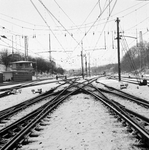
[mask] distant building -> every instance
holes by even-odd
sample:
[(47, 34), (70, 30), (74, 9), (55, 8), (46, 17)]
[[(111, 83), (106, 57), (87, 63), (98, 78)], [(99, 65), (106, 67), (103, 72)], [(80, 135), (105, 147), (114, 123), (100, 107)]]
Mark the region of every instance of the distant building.
[(11, 69), (17, 71), (26, 71), (33, 72), (34, 71), (33, 66), (33, 62), (31, 61), (15, 61), (17, 62), (12, 62), (11, 65)]
[(3, 81), (14, 81), (19, 82), (26, 81), (30, 81), (32, 80), (33, 72), (34, 74), (33, 62), (31, 61), (15, 61), (17, 62), (12, 62), (10, 66), (11, 66), (11, 70), (9, 71), (7, 71), (3, 72)]

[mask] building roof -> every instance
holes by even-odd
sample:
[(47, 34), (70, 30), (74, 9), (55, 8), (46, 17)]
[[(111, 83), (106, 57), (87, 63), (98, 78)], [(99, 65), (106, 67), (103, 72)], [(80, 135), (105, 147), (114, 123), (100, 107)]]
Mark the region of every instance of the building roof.
[(12, 62), (12, 64), (16, 64), (25, 63), (35, 63), (31, 61), (15, 61), (17, 62)]
[(24, 72), (29, 72), (25, 70), (12, 70), (10, 71), (5, 71), (1, 73), (11, 73)]

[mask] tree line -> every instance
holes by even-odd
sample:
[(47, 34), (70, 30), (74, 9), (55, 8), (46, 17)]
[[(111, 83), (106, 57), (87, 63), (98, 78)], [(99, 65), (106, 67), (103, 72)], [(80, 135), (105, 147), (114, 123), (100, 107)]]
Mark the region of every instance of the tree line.
[[(133, 73), (138, 74), (145, 71), (147, 69), (149, 69), (149, 43), (147, 42), (141, 42), (127, 50), (121, 60), (121, 72), (129, 73)], [(118, 64), (116, 63), (114, 64), (108, 64), (103, 66), (95, 67), (92, 68), (93, 73), (97, 73), (95, 72), (102, 73), (104, 71), (106, 71), (112, 73), (117, 73), (118, 71)]]
[[(38, 57), (35, 58), (35, 57), (28, 56), (27, 59), (28, 61), (32, 61), (33, 63), (33, 68), (34, 68), (36, 72), (40, 73), (44, 73), (59, 74), (64, 74), (64, 69), (60, 67), (57, 67), (55, 62), (52, 60), (53, 61), (48, 61), (42, 58)], [(10, 53), (8, 49), (3, 49), (0, 53), (0, 63), (4, 65), (6, 69), (7, 72), (7, 69), (13, 61), (14, 62), (17, 61), (21, 61), (25, 60), (25, 58), (24, 54), (23, 54), (16, 52), (12, 54), (13, 53)]]

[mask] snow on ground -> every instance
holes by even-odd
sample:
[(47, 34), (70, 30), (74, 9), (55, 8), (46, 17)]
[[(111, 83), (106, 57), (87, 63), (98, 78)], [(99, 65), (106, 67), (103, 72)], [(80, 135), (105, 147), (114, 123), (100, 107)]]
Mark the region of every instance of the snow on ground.
[[(106, 96), (110, 99), (112, 99), (117, 102), (129, 109), (142, 115), (148, 118), (149, 116), (149, 109), (147, 108), (142, 107), (141, 105), (136, 103), (132, 103), (132, 102), (126, 99), (122, 99), (117, 97), (117, 96), (110, 95), (105, 93)], [(140, 86), (132, 84), (129, 84), (127, 88), (126, 89), (122, 89), (122, 91), (126, 92), (139, 97), (142, 98), (143, 98), (148, 101), (149, 101), (149, 92), (148, 94), (149, 87), (147, 86)], [(103, 83), (105, 83), (110, 86), (114, 87), (118, 89), (120, 89), (120, 84), (122, 83), (115, 80), (111, 81), (111, 83), (105, 80), (100, 81)], [(98, 86), (98, 84), (94, 84), (97, 86)]]
[[(27, 150), (31, 149), (48, 150), (50, 149), (55, 150), (138, 150), (131, 145), (136, 143), (135, 139), (128, 133), (126, 128), (122, 126), (120, 122), (117, 122), (117, 119), (109, 113), (107, 108), (102, 105), (102, 103), (96, 101), (88, 95), (82, 94), (78, 94), (80, 95), (75, 95), (71, 97), (56, 109), (52, 114), (50, 114), (48, 125), (43, 128), (45, 129), (37, 133), (41, 136), (28, 139), (35, 141), (28, 145), (22, 147), (21, 149)], [(40, 84), (38, 87), (30, 87), (23, 89), (21, 94), (14, 95), (6, 97), (0, 99), (0, 110), (9, 107), (13, 104), (14, 105), (34, 96), (36, 94), (32, 94), (31, 89), (36, 88), (41, 88)], [(148, 99), (149, 94), (148, 89), (149, 91), (149, 86), (140, 86), (129, 84), (127, 88), (122, 91), (126, 91), (137, 96), (144, 97)], [(120, 89), (120, 84), (118, 81), (109, 79), (101, 78), (99, 81)], [(42, 85), (42, 88), (45, 90), (53, 87), (56, 84), (53, 83)]]
[[(131, 94), (145, 99), (149, 101), (149, 86), (145, 85), (147, 86), (141, 86), (129, 83), (128, 82), (128, 87), (126, 89), (122, 89), (122, 91), (126, 92)], [(109, 86), (119, 89), (120, 89), (120, 85), (123, 83), (126, 83), (124, 82), (120, 82), (116, 80), (108, 79), (102, 78), (104, 79), (98, 79), (99, 82), (106, 84)], [(98, 86), (97, 82), (95, 85)]]
[[(22, 88), (22, 92), (20, 93), (16, 93), (18, 94), (11, 95), (4, 97), (0, 98), (0, 111), (7, 108), (22, 102), (29, 99), (34, 97), (40, 94), (37, 93), (33, 94), (32, 91), (32, 89), (35, 89), (37, 92), (37, 90), (42, 88), (42, 91), (45, 92), (49, 90), (57, 85), (56, 83), (51, 83), (49, 84), (39, 85), (31, 87)], [(5, 87), (9, 88), (7, 87), (12, 87), (12, 85), (8, 86)], [(1, 87), (1, 88), (5, 88), (3, 87), (5, 86)]]
[(127, 133), (126, 128), (122, 127), (121, 123), (116, 121), (118, 120), (109, 113), (107, 108), (103, 104), (98, 102), (94, 100), (91, 96), (83, 94), (80, 94), (73, 96), (68, 100), (61, 105), (58, 109), (52, 113), (48, 125), (40, 132), (40, 136), (31, 138), (29, 139), (34, 142), (21, 148), (23, 150), (39, 149), (40, 150), (50, 150), (48, 149), (55, 150), (120, 150), (118, 149), (128, 150), (133, 148), (132, 144), (135, 144), (135, 139), (131, 138), (131, 136)]

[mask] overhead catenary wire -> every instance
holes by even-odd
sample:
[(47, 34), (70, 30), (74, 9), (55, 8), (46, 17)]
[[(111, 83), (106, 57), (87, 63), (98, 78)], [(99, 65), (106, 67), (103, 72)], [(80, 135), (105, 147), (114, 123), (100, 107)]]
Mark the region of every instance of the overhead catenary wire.
[[(49, 9), (45, 6), (41, 0), (38, 1), (43, 5), (43, 6), (49, 13), (49, 14), (53, 16), (57, 21), (65, 30), (72, 38), (77, 44), (77, 46), (80, 45), (81, 47), (80, 42), (77, 41), (74, 37), (73, 35), (72, 37), (72, 35), (64, 26), (53, 14), (50, 10), (49, 12)], [(71, 58), (70, 57), (70, 56), (68, 56), (66, 60)], [(75, 50), (74, 48), (73, 52)]]
[[(2, 20), (9, 23), (19, 27), (23, 29), (31, 30), (42, 31), (48, 31), (49, 29), (47, 26), (44, 26), (44, 28), (36, 28), (37, 29), (30, 27), (24, 26), (18, 25), (18, 24), (7, 20), (2, 18), (0, 18)], [(94, 23), (92, 21), (91, 23), (79, 25), (73, 26), (70, 27), (72, 28), (67, 28), (68, 31), (82, 29), (88, 27), (90, 27), (90, 24)], [(55, 28), (56, 29), (51, 29), (51, 30), (55, 31), (59, 31), (60, 29), (59, 27), (59, 29)], [(96, 25), (93, 26), (97, 26), (101, 24), (104, 24), (104, 22)], [(65, 31), (65, 29), (61, 29), (63, 31)], [(113, 21), (114, 20), (110, 20), (109, 22)], [(34, 27), (38, 26), (36, 25), (34, 25)], [(103, 20), (105, 20), (104, 18)]]
[(56, 3), (56, 4), (62, 11), (72, 23), (76, 28), (77, 26), (74, 22), (68, 15), (62, 8), (58, 3), (56, 0), (53, 1)]
[(126, 31), (131, 30), (144, 22), (149, 19), (149, 17), (148, 17), (144, 19), (135, 25), (125, 30)]
[[(134, 74), (136, 77), (139, 84), (140, 81), (138, 77), (137, 77), (139, 73), (136, 71), (137, 69), (136, 65), (134, 61), (134, 57), (133, 59), (131, 53), (133, 52), (131, 51), (130, 50), (128, 44), (125, 37), (123, 35), (122, 38), (121, 44), (123, 47), (123, 48), (128, 55), (129, 59), (128, 61), (130, 62), (130, 67), (134, 70)], [(127, 48), (127, 52), (126, 50)]]
[[(36, 28), (36, 30), (46, 30), (44, 31), (50, 30), (46, 27), (48, 26), (34, 24), (20, 19), (10, 16), (6, 15), (2, 13), (0, 13), (0, 14), (9, 18), (13, 20), (16, 20), (14, 24), (14, 22), (11, 22), (5, 19), (0, 18), (1, 19), (11, 24), (18, 26), (18, 27), (30, 30), (34, 30), (34, 28), (28, 27), (23, 26), (16, 24), (16, 21), (20, 21), (20, 22), (28, 24), (32, 26), (36, 27), (40, 26), (45, 28)], [(84, 26), (80, 25), (75, 25), (73, 28), (73, 26), (70, 28), (66, 30), (76, 30), (77, 27), (77, 29), (80, 28), (84, 28), (89, 26), (87, 25), (94, 23), (92, 22), (91, 22), (87, 24), (84, 24)], [(115, 14), (110, 17), (114, 17), (124, 12), (137, 6), (143, 3), (140, 2), (139, 4), (136, 4), (130, 7)], [(145, 4), (143, 5), (137, 9), (136, 7), (135, 11), (142, 8), (143, 7), (149, 4)], [(51, 29), (54, 31), (59, 31), (59, 29)], [(124, 17), (126, 16), (121, 16), (118, 18)], [(95, 6), (99, 3), (98, 1)], [(97, 24), (97, 26), (99, 25), (101, 24)], [(132, 14), (134, 11), (133, 9)], [(104, 20), (107, 18), (102, 19)], [(90, 14), (92, 12), (91, 10)], [(113, 20), (114, 19), (110, 20), (113, 21)], [(46, 28), (48, 29), (43, 29)]]
[[(85, 35), (82, 37), (80, 42), (81, 44), (81, 41), (84, 41), (82, 40), (86, 37), (84, 36), (88, 36), (87, 35), (90, 31), (94, 25), (99, 19), (108, 7), (111, 3), (113, 0), (109, 0), (111, 1), (107, 4), (103, 10), (98, 16), (93, 23), (91, 27), (87, 30), (86, 35)], [(75, 50), (78, 46), (78, 45), (73, 49)], [(68, 60), (71, 56), (71, 55), (67, 58)]]
[[(107, 23), (108, 21), (108, 20), (110, 17), (112, 13), (117, 2), (117, 0), (116, 0), (112, 8), (112, 10), (111, 10), (107, 19)], [(97, 44), (105, 28), (106, 24), (106, 22), (101, 33), (99, 37), (97, 42), (96, 43), (94, 49), (92, 50), (92, 54), (93, 52), (94, 51)], [(104, 57), (106, 53), (104, 53), (100, 58)], [(106, 40), (105, 42), (105, 48), (106, 46)], [(105, 32), (104, 31), (104, 33), (105, 33)]]
[[(44, 31), (50, 30), (46, 27), (48, 26), (38, 25), (36, 25), (29, 22), (24, 21), (17, 18), (12, 17), (4, 14), (0, 13), (1, 15), (9, 17), (11, 19), (21, 21), (24, 23), (29, 23), (27, 24), (31, 25), (35, 27), (39, 26), (47, 28), (48, 29), (40, 28), (36, 28), (36, 30), (46, 30)], [(92, 23), (84, 24), (84, 26), (80, 25), (82, 26), (76, 25), (73, 27), (73, 26), (70, 28), (66, 30), (75, 30), (79, 28), (81, 29), (82, 28), (90, 27), (88, 25), (93, 23), (94, 22), (90, 22)], [(17, 26), (21, 28), (30, 30), (34, 30), (34, 28), (29, 27), (21, 26), (13, 22), (11, 22), (5, 19), (0, 18), (1, 19), (9, 23)], [(120, 14), (121, 13), (122, 13), (137, 6), (137, 5), (141, 5), (139, 4), (141, 3), (137, 4), (128, 8), (117, 13), (111, 16), (112, 17), (113, 17)], [(137, 10), (142, 8), (147, 5), (149, 4), (144, 4), (146, 5), (142, 5), (141, 7), (135, 9), (136, 12)], [(61, 29), (51, 29), (54, 31), (58, 31)], [(118, 17), (120, 18), (123, 17), (127, 17), (124, 15), (122, 16)], [(97, 26), (101, 24), (96, 24), (98, 25), (94, 25)], [(114, 19), (110, 20), (110, 21), (114, 21), (112, 20)], [(130, 12), (132, 13), (135, 11)], [(104, 18), (103, 20), (105, 20)]]
[[(110, 17), (107, 23), (112, 19)], [(78, 29), (77, 28), (77, 26), (74, 25), (74, 28)], [(86, 28), (86, 25), (82, 25), (84, 26), (80, 26)], [(98, 23), (97, 21), (94, 25), (97, 25)], [(67, 29), (70, 33), (72, 31), (69, 31), (68, 27)], [(98, 4), (99, 4), (100, 0), (98, 0)], [(102, 7), (101, 11), (103, 9)], [(88, 26), (91, 27), (91, 26), (92, 25)], [(60, 30), (62, 29), (60, 28), (59, 28)], [(112, 14), (111, 17), (113, 16)], [(101, 23), (100, 21), (99, 24)], [(14, 19), (13, 17), (12, 19)], [(52, 28), (51, 30), (53, 30)], [(97, 5), (97, 6), (98, 6), (99, 5)], [(137, 6), (138, 6), (138, 5), (137, 4)], [(134, 7), (133, 6), (133, 8), (134, 8)], [(100, 11), (100, 8), (99, 9)], [(106, 21), (107, 21), (107, 20), (106, 19)], [(104, 22), (105, 22), (105, 21), (104, 20)], [(94, 27), (95, 26), (93, 26), (93, 27)], [(48, 28), (48, 30), (49, 30), (49, 29)], [(64, 30), (65, 32), (65, 29)], [(91, 31), (92, 31), (92, 30), (91, 29)], [(95, 32), (96, 32), (96, 31), (95, 30)], [(56, 35), (56, 34), (55, 33), (55, 35)], [(69, 37), (69, 36), (68, 35), (68, 37)], [(74, 37), (75, 37), (75, 36), (74, 35)], [(92, 39), (93, 39), (93, 38), (92, 37)], [(96, 39), (95, 38), (95, 40), (96, 40)], [(73, 28), (73, 27), (72, 27), (72, 28)]]
[[(142, 2), (139, 3), (129, 7), (128, 8), (118, 12), (112, 15), (114, 16), (111, 17), (115, 16), (119, 16), (119, 19), (120, 17), (121, 19), (120, 14), (133, 8), (143, 3), (140, 3)], [(140, 9), (148, 4), (144, 4), (142, 5), (138, 8), (135, 8), (135, 10), (133, 9), (134, 10), (130, 12), (133, 12)]]
[[(21, 50), (23, 54), (25, 48), (23, 48), (25, 47), (21, 45), (16, 42), (13, 41), (13, 40), (6, 38), (6, 40), (11, 42), (12, 44), (12, 41), (15, 45), (20, 46), (18, 48), (14, 47), (14, 46), (7, 42), (6, 42), (0, 38), (0, 42), (1, 41), (7, 45), (4, 45), (0, 44), (0, 45), (4, 46), (8, 48), (13, 48), (11, 49), (16, 50), (20, 52)], [(35, 53), (33, 49), (29, 49), (29, 52), (33, 54), (36, 54), (37, 55), (37, 53)]]
[[(133, 59), (130, 51), (129, 50), (127, 51), (129, 59), (128, 61), (130, 62), (130, 66), (134, 71), (134, 75), (135, 75), (138, 82), (139, 84), (140, 81), (138, 75), (139, 74), (140, 76), (140, 73), (137, 72), (137, 68), (135, 64), (134, 59)], [(125, 41), (126, 43), (126, 39), (124, 39)], [(127, 43), (126, 45), (128, 46)]]
[(54, 33), (51, 29), (50, 27), (40, 12), (35, 5), (32, 0), (30, 0), (32, 4), (38, 13), (45, 23), (51, 32), (58, 42), (60, 46), (61, 46), (64, 51), (66, 50), (64, 48)]
[[(91, 54), (93, 54), (95, 48), (98, 42), (101, 37), (102, 33), (104, 33), (104, 28), (105, 30), (106, 22), (99, 37), (97, 41)], [(110, 17), (112, 13), (117, 2), (117, 0), (116, 0), (109, 15), (107, 18), (107, 22)], [(106, 52), (99, 58), (103, 58), (106, 54), (107, 50)]]
[(55, 35), (50, 28), (50, 27), (41, 14), (37, 8), (32, 1), (33, 0), (30, 0), (33, 5), (43, 20), (48, 27), (50, 29), (54, 36), (58, 41), (58, 42), (64, 51), (65, 53), (65, 50)]
[[(101, 38), (101, 36), (103, 33), (107, 23), (106, 22), (99, 37), (94, 47), (95, 48), (98, 43), (100, 38)], [(117, 0), (116, 0), (112, 9), (109, 16), (108, 15), (107, 20), (108, 22), (108, 20), (110, 17), (112, 13), (117, 2)], [(94, 51), (93, 49), (92, 53)]]
[[(91, 14), (98, 4), (98, 2), (97, 2), (92, 9), (88, 15), (82, 23), (79, 28), (82, 28), (83, 24), (86, 28), (87, 24), (85, 24), (85, 23)], [(92, 25), (93, 22), (90, 22), (92, 23), (88, 23)], [(101, 13), (101, 12), (100, 11), (100, 13)]]
[(41, 0), (37, 0), (40, 2), (50, 15), (53, 15), (51, 16), (55, 18), (54, 19), (66, 30), (64, 31), (68, 31), (67, 32), (70, 36), (71, 37), (72, 37), (77, 44), (80, 44), (72, 35), (64, 26), (55, 16), (44, 4)]
[[(12, 44), (12, 42), (16, 44), (16, 46), (19, 46), (23, 48), (14, 48), (16, 47), (12, 46), (8, 43), (6, 44), (9, 45), (11, 46), (7, 46), (5, 47), (16, 49), (14, 50), (19, 50), (24, 51), (24, 45), (23, 47), (20, 43), (19, 45), (18, 43), (11, 40), (7, 38), (7, 40), (11, 42)], [(2, 28), (7, 30), (9, 33), (10, 34), (11, 34), (10, 37), (11, 35), (17, 37), (15, 36), (20, 36), (18, 37), (22, 38), (26, 35), (23, 35), (15, 33), (10, 33), (12, 32), (10, 30), (6, 28), (1, 26)], [(45, 48), (43, 48), (43, 45), (37, 40), (38, 39), (33, 36), (33, 40), (34, 38), (40, 45), (41, 47), (42, 45), (43, 50), (42, 48), (43, 51)], [(29, 53), (30, 52), (34, 54), (38, 54), (33, 52), (35, 50), (33, 49), (29, 49)], [(38, 50), (37, 48), (36, 51)], [(3, 44), (2, 46), (4, 46)], [(41, 35), (41, 34), (40, 33), (40, 35)], [(45, 35), (45, 34), (44, 33), (44, 35)], [(47, 35), (47, 34), (46, 33), (46, 35)], [(29, 38), (29, 35), (28, 36)], [(3, 42), (4, 42), (4, 41), (3, 40)], [(5, 41), (5, 43), (6, 43), (6, 42)]]
[[(86, 34), (89, 33), (89, 32), (93, 26), (98, 20), (100, 17), (108, 7), (109, 4), (110, 5), (113, 0), (111, 0), (108, 4), (106, 7), (105, 5), (105, 9), (103, 11), (97, 18), (94, 22), (92, 26), (90, 28), (86, 33)], [(116, 4), (117, 0), (116, 0), (114, 4), (114, 6), (110, 13), (112, 13), (113, 10)], [(81, 41), (83, 40), (86, 35), (84, 35)], [(68, 60), (71, 55), (67, 58)], [(103, 33), (104, 28), (102, 31)], [(111, 16), (107, 17), (109, 18)], [(77, 44), (77, 46), (78, 46), (78, 45)], [(108, 20), (108, 19), (107, 19), (107, 20)]]
[(20, 48), (16, 48), (3, 40), (0, 38), (1, 41), (6, 44), (5, 47), (12, 48), (16, 50), (20, 50), (24, 51), (24, 50)]
[(101, 14), (102, 11), (100, 1), (101, 0), (98, 0), (99, 7), (100, 11)]

